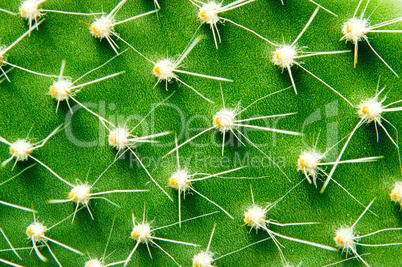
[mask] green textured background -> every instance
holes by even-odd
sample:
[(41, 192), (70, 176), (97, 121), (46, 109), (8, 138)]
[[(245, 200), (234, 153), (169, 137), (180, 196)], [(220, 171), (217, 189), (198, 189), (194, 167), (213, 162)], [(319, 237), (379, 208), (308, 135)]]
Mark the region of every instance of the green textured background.
[[(324, 152), (330, 127), (338, 127), (340, 138), (349, 133), (359, 120), (355, 111), (335, 94), (301, 69), (292, 68), (299, 94), (289, 90), (262, 101), (245, 112), (243, 117), (294, 112), (298, 114), (279, 121), (279, 129), (300, 131), (305, 120), (314, 112), (320, 113), (323, 119), (305, 127), (304, 138), (277, 134), (274, 145), (271, 132), (250, 132), (249, 136), (257, 143), (269, 143), (261, 150), (286, 159), (284, 170), (292, 180), (290, 184), (276, 168), (251, 167), (237, 172), (230, 176), (256, 177), (266, 175), (270, 177), (257, 180), (233, 180), (211, 179), (193, 184), (197, 190), (219, 204), (235, 217), (233, 221), (221, 212), (202, 219), (155, 232), (157, 236), (199, 244), (205, 249), (213, 224), (217, 226), (211, 249), (217, 257), (268, 236), (262, 231), (256, 233), (243, 226), (242, 214), (251, 203), (250, 183), (253, 187), (256, 202), (263, 205), (279, 198), (303, 177), (296, 167), (298, 155), (309, 144), (321, 133), (318, 147)], [(156, 228), (177, 221), (177, 191), (167, 187), (168, 177), (177, 169), (172, 155), (157, 164), (151, 164), (148, 169), (173, 198), (173, 203), (151, 182), (145, 172), (127, 159), (117, 162), (96, 185), (99, 191), (118, 189), (150, 189), (147, 193), (108, 195), (109, 199), (121, 205), (119, 209), (101, 200), (90, 201), (95, 220), (84, 210), (79, 212), (74, 223), (66, 222), (48, 232), (48, 236), (84, 252), (86, 256), (79, 256), (53, 244), (49, 244), (63, 266), (83, 266), (87, 259), (101, 256), (114, 218), (115, 224), (108, 252), (114, 252), (105, 263), (126, 259), (136, 242), (128, 238), (132, 229), (131, 212), (141, 217), (145, 202), (148, 217)], [(222, 83), (227, 106), (235, 106), (240, 99), (244, 107), (260, 97), (290, 85), (289, 76), (270, 62), (272, 47), (256, 37), (230, 24), (219, 26), (222, 42), (216, 51), (209, 28), (204, 25), (198, 32), (206, 36), (184, 61), (186, 70), (234, 79), (234, 83)], [(57, 74), (63, 59), (67, 61), (65, 73), (74, 79), (112, 57), (114, 53), (107, 42), (94, 39), (83, 22), (91, 23), (93, 18), (48, 13), (43, 24), (8, 53), (10, 62), (36, 71)], [(374, 163), (339, 166), (333, 177), (365, 204), (376, 198), (372, 209), (378, 216), (367, 213), (355, 229), (362, 234), (389, 227), (402, 227), (400, 208), (391, 202), (388, 195), (394, 182), (401, 179), (397, 151), (382, 130), (377, 143), (374, 125), (365, 125), (358, 130), (344, 155), (344, 159), (381, 155), (385, 158)], [(69, 111), (64, 102), (55, 114), (56, 102), (46, 93), (53, 80), (14, 69), (9, 74), (12, 83), (2, 82), (0, 97), (0, 135), (10, 141), (25, 137), (32, 127), (30, 137), (40, 140), (63, 122)], [(322, 222), (318, 225), (281, 228), (272, 226), (272, 230), (290, 236), (333, 246), (334, 231), (340, 226), (353, 223), (364, 209), (331, 182), (324, 195), (306, 182), (286, 197), (268, 216), (280, 222)], [(84, 88), (76, 97), (80, 102), (105, 106), (107, 116), (123, 116), (122, 122), (130, 115), (145, 116), (152, 106), (169, 95), (162, 84), (153, 89), (152, 65), (130, 50), (90, 77), (86, 81), (124, 70), (124, 75)], [(188, 0), (159, 0), (161, 8), (157, 18), (155, 14), (115, 27), (120, 36), (153, 60), (181, 53), (198, 27), (197, 10)], [(69, 141), (65, 132), (60, 133), (33, 154), (68, 181), (84, 180), (88, 172), (90, 184), (112, 161), (117, 152), (108, 145), (96, 118), (86, 112), (78, 111), (70, 124), (75, 136), (82, 140), (99, 140), (99, 146), (81, 147)], [(380, 75), (382, 86), (387, 86), (389, 102), (401, 99), (400, 82), (363, 42), (359, 44), (359, 65), (353, 69), (353, 53), (305, 58), (305, 66), (356, 104), (362, 99), (373, 96)], [(277, 0), (259, 0), (223, 15), (256, 31), (271, 40), (291, 42), (303, 28), (316, 6), (305, 0), (285, 0), (284, 6)], [(40, 221), (50, 226), (74, 212), (74, 204), (45, 204), (48, 199), (62, 199), (70, 189), (39, 165), (1, 188), (1, 200), (35, 208)], [(340, 0), (320, 0), (321, 4), (337, 13), (337, 18), (321, 10), (298, 44), (312, 51), (327, 51), (353, 49), (353, 45), (340, 42), (342, 22), (351, 17), (358, 1)], [(182, 79), (216, 102), (210, 105), (184, 86), (173, 83), (168, 87), (176, 92), (169, 102), (179, 107), (187, 122), (198, 114), (210, 119), (222, 107), (218, 82), (180, 74)], [(226, 167), (215, 165), (212, 159), (220, 159), (221, 147), (210, 142), (212, 133), (197, 138), (196, 143), (207, 143), (206, 147), (198, 148), (188, 145), (180, 149), (183, 166), (187, 158), (189, 171), (215, 173), (236, 167), (233, 162), (236, 155), (263, 158), (253, 147), (226, 147), (225, 156), (231, 163)], [(268, 241), (216, 262), (216, 266), (279, 266), (281, 261), (273, 241)], [(283, 240), (286, 260), (295, 265), (302, 261), (302, 266), (320, 266), (344, 259), (346, 255)], [(32, 221), (32, 214), (2, 206), (0, 224), (15, 247), (30, 246), (24, 231)], [(397, 73), (402, 74), (401, 59), (401, 34), (382, 34), (368, 34), (372, 44)], [(83, 1), (48, 1), (41, 6), (46, 9), (82, 12), (110, 11), (120, 1)], [(372, 253), (364, 258), (373, 266), (402, 266), (401, 247), (371, 248), (359, 247), (359, 253)], [(9, 44), (27, 30), (26, 20), (0, 12), (0, 43)], [(155, 111), (155, 132), (187, 130), (188, 125), (182, 125), (180, 115), (169, 107), (161, 107)], [(128, 266), (176, 266), (158, 248), (151, 247), (154, 259), (150, 259), (145, 246), (141, 245)], [(215, 207), (196, 195), (188, 195), (182, 206), (182, 219), (214, 211)], [(190, 266), (192, 257), (201, 249), (158, 241), (182, 266)], [(371, 17), (373, 24), (402, 16), (402, 6), (398, 0), (384, 2)], [(134, 0), (126, 3), (115, 18), (119, 20), (154, 9), (153, 0)], [(144, 145), (136, 149), (141, 157), (158, 159), (174, 147), (172, 135), (160, 139), (166, 146)], [(29, 251), (20, 252), (24, 260), (20, 263), (11, 252), (1, 253), (0, 257), (28, 266), (57, 266), (49, 253), (43, 250), (49, 261), (45, 264)], [(392, 232), (365, 239), (366, 243), (402, 242), (402, 232)], [(0, 171), (2, 182), (33, 162), (20, 162), (12, 172), (10, 164)], [(0, 3), (1, 8), (17, 11), (20, 1), (4, 0)], [(400, 114), (390, 113), (385, 115), (399, 130), (402, 126)], [(189, 125), (193, 128), (204, 128), (211, 125), (201, 118), (193, 120)], [(329, 116), (324, 108), (329, 104), (337, 107), (337, 116)], [(8, 158), (8, 147), (0, 144), (1, 160)], [(196, 157), (208, 157), (206, 166), (196, 161)], [(372, 0), (367, 15), (381, 2)], [(358, 261), (349, 261), (342, 266), (362, 266)], [(7, 248), (5, 241), (0, 239), (0, 248)], [(152, 124), (150, 117), (147, 121), (149, 135)], [(401, 29), (402, 22), (388, 28)], [(216, 135), (217, 144), (221, 143), (221, 135)], [(122, 50), (127, 46), (117, 41)]]

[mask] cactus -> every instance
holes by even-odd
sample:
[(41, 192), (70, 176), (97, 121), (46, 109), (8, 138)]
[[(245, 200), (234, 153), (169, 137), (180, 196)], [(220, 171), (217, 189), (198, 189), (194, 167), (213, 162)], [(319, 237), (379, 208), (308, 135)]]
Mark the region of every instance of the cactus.
[[(310, 0), (257, 0), (221, 14), (228, 20), (217, 25), (221, 39), (217, 50), (209, 24), (200, 26), (197, 7), (187, 0), (174, 1), (158, 0), (159, 11), (116, 26), (113, 30), (136, 50), (112, 36), (123, 53), (85, 79), (82, 83), (123, 71), (124, 73), (82, 88), (75, 99), (115, 125), (127, 123), (131, 128), (160, 102), (176, 92), (148, 116), (134, 133), (143, 136), (171, 131), (177, 133), (179, 144), (212, 125), (212, 118), (223, 107), (221, 89), (227, 108), (245, 107), (268, 94), (287, 88), (260, 101), (241, 114), (242, 119), (277, 114), (296, 113), (290, 116), (262, 119), (249, 124), (303, 133), (292, 135), (243, 127), (242, 132), (259, 147), (254, 147), (243, 138), (244, 146), (234, 136), (226, 135), (224, 153), (222, 157), (222, 131), (209, 131), (179, 149), (181, 167), (192, 173), (219, 173), (243, 166), (248, 166), (222, 176), (234, 179), (212, 178), (193, 185), (196, 190), (222, 207), (233, 219), (206, 200), (195, 193), (188, 193), (181, 203), (182, 224), (158, 230), (156, 237), (201, 245), (197, 247), (157, 241), (181, 266), (191, 266), (193, 256), (208, 248), (214, 259), (269, 237), (264, 229), (252, 230), (243, 221), (244, 212), (253, 205), (250, 186), (253, 191), (255, 204), (263, 207), (278, 200), (297, 184), (302, 182), (266, 214), (267, 218), (280, 223), (318, 222), (320, 224), (288, 226), (269, 225), (271, 230), (282, 235), (336, 248), (335, 233), (338, 228), (351, 226), (374, 198), (372, 205), (354, 228), (356, 234), (364, 235), (381, 229), (402, 227), (400, 205), (391, 201), (390, 194), (395, 183), (402, 180), (399, 151), (383, 130), (378, 127), (378, 141), (374, 123), (364, 124), (356, 130), (340, 160), (384, 156), (373, 162), (339, 164), (331, 177), (357, 198), (357, 202), (331, 180), (324, 192), (319, 193), (326, 176), (318, 175), (316, 187), (308, 183), (298, 165), (299, 155), (315, 145), (321, 153), (334, 146), (326, 155), (324, 162), (335, 162), (345, 142), (342, 138), (351, 133), (360, 118), (356, 109), (322, 83), (295, 64), (291, 70), (297, 89), (296, 95), (287, 71), (271, 62), (276, 47), (230, 21), (237, 23), (275, 43), (292, 43), (318, 6)], [(1, 168), (1, 201), (36, 210), (36, 220), (49, 227), (68, 217), (48, 233), (48, 237), (72, 247), (71, 251), (48, 242), (62, 266), (84, 266), (88, 260), (108, 256), (104, 263), (124, 263), (137, 241), (131, 237), (133, 228), (132, 213), (140, 223), (145, 208), (146, 220), (155, 228), (178, 222), (178, 190), (169, 186), (169, 178), (177, 170), (176, 153), (164, 156), (175, 147), (174, 133), (155, 138), (159, 143), (140, 143), (133, 149), (154, 179), (173, 201), (158, 188), (132, 153), (122, 154), (93, 187), (93, 192), (116, 190), (150, 190), (142, 193), (122, 192), (106, 196), (119, 207), (97, 198), (88, 203), (92, 216), (85, 208), (78, 210), (72, 223), (76, 202), (53, 205), (48, 200), (66, 199), (71, 188), (38, 163), (7, 183), (2, 183), (36, 162), (32, 158)], [(3, 79), (0, 85), (0, 136), (11, 142), (29, 135), (33, 143), (42, 140), (63, 122), (64, 128), (31, 154), (73, 185), (78, 180), (91, 185), (116, 157), (117, 150), (109, 146), (107, 130), (98, 118), (71, 100), (72, 115), (66, 101), (61, 101), (56, 113), (57, 102), (48, 94), (55, 77), (40, 76), (3, 65), (11, 82)], [(386, 103), (402, 100), (401, 81), (376, 55), (365, 41), (359, 42), (358, 61), (354, 68), (354, 43), (342, 41), (342, 24), (352, 17), (359, 0), (319, 0), (319, 4), (335, 13), (337, 17), (321, 9), (296, 45), (304, 51), (351, 51), (344, 53), (299, 59), (302, 65), (341, 94), (355, 106), (376, 94), (377, 83), (387, 96)], [(8, 52), (7, 61), (33, 71), (58, 76), (63, 59), (66, 63), (63, 75), (76, 78), (111, 59), (116, 53), (105, 38), (101, 41), (91, 35), (88, 24), (101, 15), (85, 16), (47, 12), (42, 23)], [(209, 103), (181, 82), (172, 80), (165, 91), (164, 81), (154, 87), (157, 79), (153, 74), (153, 65), (137, 52), (155, 62), (168, 56), (173, 60), (198, 36), (203, 37), (187, 56), (181, 70), (234, 80), (230, 82), (177, 73), (178, 78), (215, 103)], [(345, 253), (323, 249), (277, 237), (283, 246), (283, 255), (291, 266), (323, 266), (346, 259)], [(213, 262), (214, 266), (282, 266), (281, 256), (273, 240), (269, 239)], [(15, 248), (33, 247), (27, 238), (26, 229), (34, 220), (31, 212), (2, 205), (1, 228)], [(401, 74), (401, 33), (367, 33), (370, 43), (396, 73)], [(400, 246), (374, 247), (357, 246), (357, 251), (369, 266), (401, 266)], [(111, 11), (120, 1), (48, 1), (41, 4), (43, 9), (85, 13)], [(372, 25), (402, 16), (402, 6), (399, 0), (371, 0), (365, 13)], [(18, 15), (0, 12), (1, 44), (8, 45), (29, 29), (27, 21)], [(163, 251), (151, 245), (152, 260), (145, 246), (139, 246), (126, 266), (177, 266)], [(23, 266), (58, 266), (47, 249), (38, 247), (48, 261), (44, 262), (28, 250), (17, 250), (21, 260), (11, 251), (0, 251), (0, 263), (10, 261)], [(157, 9), (156, 2), (149, 0), (128, 0), (115, 15), (117, 21)], [(402, 230), (384, 232), (363, 239), (368, 244), (402, 243)], [(401, 115), (397, 110), (383, 115), (397, 130), (402, 128)], [(0, 9), (18, 12), (19, 0), (2, 0)], [(9, 147), (2, 143), (0, 147), (1, 162), (9, 158)], [(352, 259), (337, 266), (365, 266), (360, 259)], [(402, 22), (397, 22), (383, 29), (402, 30)], [(390, 125), (385, 126), (397, 143), (397, 132)], [(8, 239), (0, 239), (0, 249), (9, 249)], [(185, 221), (204, 214), (211, 214), (191, 221)], [(322, 166), (328, 174), (333, 166)], [(211, 228), (215, 232), (210, 244)], [(394, 191), (392, 200), (399, 202)]]

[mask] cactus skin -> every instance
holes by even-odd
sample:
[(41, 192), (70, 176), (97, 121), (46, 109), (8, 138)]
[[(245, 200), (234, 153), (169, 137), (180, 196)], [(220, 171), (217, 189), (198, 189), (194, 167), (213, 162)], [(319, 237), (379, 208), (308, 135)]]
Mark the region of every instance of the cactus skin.
[[(297, 169), (297, 160), (301, 152), (314, 143), (319, 132), (318, 150), (323, 151), (335, 142), (336, 132), (340, 139), (351, 131), (358, 121), (357, 111), (312, 77), (297, 67), (292, 69), (299, 94), (289, 90), (263, 100), (242, 114), (243, 118), (292, 112), (298, 114), (278, 121), (278, 128), (299, 132), (305, 124), (304, 137), (275, 134), (261, 131), (248, 131), (250, 137), (256, 144), (269, 143), (262, 150), (284, 164), (283, 169), (291, 179), (291, 183), (275, 168), (252, 146), (230, 145), (225, 148), (224, 161), (221, 156), (221, 133), (216, 134), (215, 144), (211, 144), (211, 134), (205, 134), (194, 142), (207, 144), (203, 149), (188, 145), (180, 149), (181, 164), (193, 172), (215, 173), (239, 166), (239, 161), (249, 158), (250, 166), (230, 176), (269, 177), (256, 180), (234, 180), (210, 179), (196, 185), (197, 190), (217, 202), (234, 216), (234, 221), (222, 213), (159, 231), (161, 237), (207, 245), (213, 223), (218, 223), (210, 251), (223, 255), (268, 236), (262, 231), (249, 233), (243, 222), (242, 214), (251, 203), (250, 183), (253, 187), (255, 199), (262, 206), (279, 198), (304, 177)], [(85, 211), (78, 212), (73, 224), (68, 221), (52, 229), (51, 237), (90, 255), (93, 259), (102, 257), (112, 222), (116, 217), (108, 251), (115, 251), (106, 262), (125, 260), (134, 245), (129, 238), (132, 227), (131, 212), (141, 219), (145, 202), (148, 220), (156, 227), (177, 221), (177, 191), (168, 187), (168, 179), (176, 168), (175, 155), (160, 159), (174, 147), (174, 138), (170, 135), (158, 139), (162, 145), (145, 144), (135, 148), (146, 164), (154, 160), (148, 167), (153, 176), (172, 197), (173, 203), (154, 185), (141, 167), (129, 155), (115, 164), (96, 185), (100, 192), (112, 189), (150, 189), (148, 193), (111, 195), (110, 199), (120, 205), (121, 209), (98, 200), (90, 204), (95, 220)], [(120, 115), (124, 119), (131, 115), (145, 116), (152, 106), (167, 97), (173, 89), (178, 91), (167, 101), (182, 111), (164, 105), (147, 119), (139, 134), (155, 133), (172, 130), (180, 134), (182, 130), (211, 127), (213, 115), (222, 107), (219, 82), (181, 74), (181, 79), (200, 91), (216, 103), (209, 104), (184, 86), (173, 82), (166, 93), (164, 83), (153, 88), (156, 80), (152, 73), (152, 65), (130, 49), (92, 77), (99, 77), (125, 70), (124, 75), (85, 88), (75, 97), (106, 117)], [(258, 98), (291, 85), (288, 75), (271, 62), (273, 47), (247, 32), (229, 23), (218, 25), (222, 40), (217, 51), (210, 30), (205, 24), (198, 31), (205, 37), (186, 58), (185, 67), (192, 71), (232, 79), (235, 83), (222, 83), (226, 107), (234, 108), (240, 99), (244, 107)], [(378, 143), (373, 123), (361, 127), (353, 137), (344, 155), (343, 159), (384, 155), (378, 162), (338, 166), (333, 177), (366, 205), (376, 196), (372, 209), (378, 216), (368, 213), (354, 230), (366, 233), (379, 229), (402, 226), (400, 207), (392, 202), (389, 195), (396, 181), (401, 181), (398, 154), (394, 146), (380, 128)], [(75, 78), (109, 59), (116, 54), (106, 41), (93, 38), (84, 22), (91, 23), (94, 18), (48, 13), (43, 24), (8, 53), (9, 62), (43, 73), (57, 74), (64, 58), (68, 63), (64, 74)], [(11, 141), (25, 137), (31, 128), (30, 137), (40, 140), (64, 121), (70, 112), (64, 102), (55, 114), (56, 103), (47, 93), (53, 80), (14, 69), (8, 74), (12, 82), (0, 83), (0, 135)], [(279, 228), (282, 234), (333, 246), (334, 230), (343, 225), (349, 225), (364, 209), (335, 185), (330, 183), (324, 194), (306, 182), (290, 193), (268, 216), (282, 222), (321, 222), (317, 225)], [(69, 128), (77, 139), (92, 146), (84, 147), (72, 143), (65, 132), (58, 133), (42, 148), (32, 153), (66, 180), (73, 183), (76, 179), (92, 181), (114, 160), (116, 151), (108, 146), (106, 133), (94, 116), (81, 110), (74, 114)], [(114, 27), (120, 36), (152, 60), (180, 54), (201, 22), (197, 21), (197, 9), (187, 0), (158, 0), (161, 7), (158, 17), (154, 14)], [(353, 68), (353, 53), (307, 58), (303, 60), (310, 70), (344, 95), (355, 105), (374, 94), (380, 76), (380, 87), (387, 86), (389, 103), (402, 99), (402, 83), (375, 55), (363, 41), (359, 46), (358, 66)], [(223, 15), (278, 43), (289, 42), (296, 37), (316, 7), (306, 0), (272, 0), (258, 0)], [(74, 205), (49, 205), (46, 200), (66, 198), (66, 187), (41, 166), (35, 166), (11, 182), (1, 186), (1, 200), (38, 210), (38, 221), (52, 225), (74, 212)], [(309, 51), (353, 50), (353, 45), (340, 40), (342, 23), (352, 16), (359, 1), (341, 0), (319, 0), (320, 4), (337, 13), (338, 18), (321, 10), (298, 44), (308, 47)], [(217, 266), (280, 266), (280, 257), (273, 243), (268, 241), (213, 263)], [(296, 265), (303, 261), (302, 266), (321, 266), (344, 259), (345, 255), (283, 240), (287, 262)], [(25, 229), (32, 221), (32, 214), (2, 206), (0, 224), (15, 247), (27, 247)], [(402, 76), (401, 34), (371, 33), (370, 41), (380, 55)], [(402, 266), (401, 246), (380, 248), (358, 248), (360, 254), (372, 253), (364, 258), (371, 266)], [(120, 1), (48, 1), (42, 8), (81, 12), (109, 11)], [(2, 44), (9, 44), (28, 29), (26, 21), (17, 16), (0, 13), (0, 35)], [(128, 266), (177, 266), (156, 248), (150, 260), (145, 247), (139, 247)], [(182, 220), (216, 210), (213, 205), (194, 195), (187, 195), (182, 204)], [(375, 23), (402, 16), (402, 6), (399, 0), (386, 0), (370, 18)], [(163, 247), (183, 266), (190, 266), (193, 256), (205, 248), (196, 248), (164, 243)], [(119, 20), (154, 9), (153, 0), (129, 0), (117, 14)], [(24, 250), (21, 262), (11, 253), (1, 253), (0, 257), (25, 266), (56, 267), (55, 261), (42, 262), (32, 253)], [(83, 266), (90, 257), (77, 255), (49, 244), (63, 266)], [(374, 236), (369, 243), (400, 243), (402, 232)], [(34, 162), (29, 161), (18, 163), (13, 172), (8, 165), (0, 171), (0, 183)], [(401, 131), (402, 127), (401, 113), (386, 113), (385, 117)], [(0, 8), (18, 11), (19, 0), (2, 0)], [(0, 145), (1, 161), (8, 157), (8, 146)], [(364, 266), (360, 262), (353, 260), (338, 266)], [(368, 14), (379, 4), (379, 0), (371, 0)], [(388, 27), (402, 30), (402, 22)], [(0, 240), (0, 248), (8, 248), (5, 240)], [(335, 160), (336, 152), (330, 152), (327, 158)], [(190, 121), (196, 114), (207, 118)], [(117, 40), (122, 52), (127, 45)], [(42, 250), (45, 256), (51, 258), (46, 250)], [(185, 133), (179, 143), (188, 138)], [(188, 133), (194, 136), (199, 130)]]

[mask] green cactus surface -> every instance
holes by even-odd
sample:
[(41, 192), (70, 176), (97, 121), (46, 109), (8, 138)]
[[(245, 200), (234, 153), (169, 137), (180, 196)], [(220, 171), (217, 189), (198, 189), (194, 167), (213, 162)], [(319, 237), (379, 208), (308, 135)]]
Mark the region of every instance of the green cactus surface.
[[(386, 95), (385, 105), (402, 99), (402, 82), (377, 56), (363, 39), (358, 44), (358, 63), (354, 68), (354, 44), (342, 39), (342, 24), (353, 16), (359, 0), (316, 0), (319, 4), (338, 15), (320, 9), (296, 46), (304, 51), (348, 51), (344, 53), (305, 57), (297, 61), (353, 103), (354, 107), (296, 64), (290, 68), (298, 91), (295, 95), (288, 71), (274, 65), (272, 59), (276, 48), (253, 33), (226, 21), (217, 25), (221, 41), (216, 49), (210, 25), (201, 25), (198, 8), (189, 0), (159, 0), (160, 11), (115, 26), (114, 31), (139, 52), (112, 36), (122, 53), (103, 67), (80, 80), (79, 84), (124, 71), (119, 75), (84, 87), (74, 96), (76, 100), (113, 123), (131, 129), (144, 118), (133, 134), (139, 137), (170, 131), (167, 135), (155, 138), (158, 143), (140, 143), (132, 148), (155, 180), (172, 199), (168, 198), (150, 178), (130, 150), (122, 155), (108, 143), (108, 131), (98, 118), (70, 99), (71, 113), (66, 101), (61, 101), (56, 112), (57, 101), (50, 96), (49, 89), (57, 77), (44, 77), (3, 65), (10, 82), (4, 76), (0, 85), (0, 136), (12, 143), (29, 135), (30, 142), (41, 141), (62, 123), (64, 127), (42, 147), (34, 150), (31, 154), (72, 185), (87, 181), (90, 186), (117, 156), (121, 156), (92, 188), (93, 192), (116, 190), (149, 190), (145, 192), (123, 192), (103, 195), (119, 207), (103, 199), (91, 199), (89, 205), (93, 219), (85, 207), (78, 210), (72, 224), (75, 202), (48, 204), (51, 199), (66, 199), (71, 188), (31, 158), (14, 164), (14, 159), (0, 170), (0, 200), (36, 210), (36, 220), (49, 227), (71, 216), (47, 232), (46, 236), (84, 253), (79, 255), (52, 242), (46, 242), (62, 266), (101, 267), (97, 265), (84, 265), (87, 261), (106, 256), (105, 265), (126, 260), (137, 241), (129, 237), (133, 229), (132, 214), (141, 224), (145, 208), (146, 220), (155, 228), (179, 222), (178, 191), (169, 185), (169, 179), (177, 169), (176, 152), (165, 155), (175, 147), (175, 134), (179, 144), (213, 125), (213, 117), (224, 105), (228, 108), (244, 108), (261, 98), (282, 89), (287, 89), (262, 99), (240, 114), (241, 119), (289, 113), (293, 115), (242, 122), (252, 125), (302, 133), (293, 135), (252, 128), (239, 128), (244, 137), (235, 130), (241, 142), (229, 133), (225, 136), (226, 145), (222, 156), (222, 133), (214, 128), (179, 149), (181, 167), (192, 174), (214, 174), (240, 167), (244, 168), (216, 177), (194, 182), (193, 188), (228, 212), (233, 218), (191, 190), (181, 200), (181, 219), (185, 220), (206, 214), (213, 214), (156, 231), (153, 236), (201, 245), (197, 247), (158, 240), (153, 240), (176, 260), (177, 264), (155, 245), (149, 243), (152, 259), (146, 245), (140, 243), (127, 266), (193, 266), (192, 257), (207, 248), (212, 229), (217, 225), (209, 249), (216, 258), (270, 237), (264, 229), (252, 229), (244, 223), (244, 212), (252, 206), (251, 187), (255, 204), (264, 207), (290, 193), (267, 212), (267, 219), (283, 224), (313, 222), (318, 224), (285, 226), (271, 225), (267, 228), (282, 235), (336, 248), (332, 251), (277, 237), (288, 266), (324, 266), (355, 256), (335, 247), (335, 231), (342, 226), (351, 226), (374, 198), (373, 204), (354, 228), (356, 234), (363, 235), (387, 228), (402, 228), (400, 205), (391, 201), (390, 194), (395, 183), (402, 180), (399, 151), (381, 127), (367, 122), (356, 130), (342, 156), (342, 160), (381, 156), (377, 161), (339, 165), (331, 177), (362, 203), (357, 202), (332, 180), (320, 194), (326, 176), (318, 175), (317, 187), (308, 183), (302, 171), (298, 171), (298, 159), (301, 153), (314, 146), (322, 152), (332, 147), (323, 162), (335, 162), (346, 140), (360, 119), (356, 108), (360, 101), (375, 96), (377, 88), (385, 88), (379, 99)], [(89, 25), (101, 14), (85, 16), (45, 12), (44, 22), (7, 52), (7, 62), (38, 72), (58, 76), (63, 59), (66, 63), (63, 75), (76, 79), (112, 58), (116, 53), (106, 39), (100, 40), (91, 35)], [(219, 15), (245, 27), (278, 44), (290, 44), (295, 40), (317, 7), (312, 1), (304, 0), (256, 0)], [(13, 253), (4, 237), (0, 239), (0, 258), (22, 266), (37, 267), (59, 266), (45, 245), (39, 249), (48, 262), (38, 258), (25, 231), (33, 221), (33, 213), (1, 205), (0, 226), (14, 247), (28, 249), (18, 250), (21, 260)], [(269, 239), (213, 262), (213, 266), (227, 267), (285, 266), (274, 240)], [(180, 70), (225, 78), (234, 82), (220, 81), (178, 73), (178, 77), (213, 102), (206, 101), (185, 85), (173, 79), (167, 87), (153, 75), (153, 64), (137, 53), (155, 62), (164, 58), (178, 59), (189, 44), (200, 35), (200, 40), (183, 61)], [(402, 75), (402, 32), (368, 32), (370, 43), (395, 72)], [(402, 266), (401, 245), (375, 247), (357, 246), (357, 252), (371, 266)], [(41, 9), (88, 13), (110, 12), (120, 0), (90, 1), (48, 1), (41, 3)], [(371, 0), (365, 13), (372, 25), (402, 17), (401, 0)], [(7, 46), (29, 29), (27, 19), (0, 11), (0, 44)], [(128, 0), (114, 17), (118, 21), (157, 9), (153, 0)], [(378, 233), (360, 240), (364, 244), (385, 244), (402, 243), (402, 229)], [(402, 129), (401, 111), (384, 112), (382, 122), (392, 138), (398, 143), (398, 130)], [(17, 0), (1, 0), (0, 8), (18, 13), (21, 2)], [(0, 162), (11, 157), (8, 144), (0, 143)], [(352, 259), (335, 266), (365, 266), (360, 259)], [(402, 21), (384, 26), (381, 30), (402, 30)], [(2, 183), (32, 165), (36, 164), (8, 183)], [(322, 166), (328, 175), (332, 165)], [(364, 0), (357, 15), (366, 7)], [(155, 109), (155, 105), (172, 96)]]

